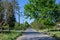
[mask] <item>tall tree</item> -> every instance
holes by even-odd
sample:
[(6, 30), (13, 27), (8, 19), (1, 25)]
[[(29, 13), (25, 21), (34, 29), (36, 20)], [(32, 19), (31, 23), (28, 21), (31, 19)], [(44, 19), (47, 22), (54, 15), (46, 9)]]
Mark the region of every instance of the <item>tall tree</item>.
[(12, 2), (15, 13), (16, 14), (18, 15), (19, 24), (18, 24), (20, 27), (20, 16), (21, 12), (20, 11), (20, 7), (17, 1), (18, 0), (13, 0)]
[(0, 26), (2, 30), (3, 22), (3, 16), (4, 18), (3, 11), (4, 9), (2, 3), (3, 3), (2, 0), (0, 0)]
[(29, 0), (29, 3), (25, 5), (24, 9), (25, 7), (25, 15), (28, 17), (38, 19), (39, 22), (43, 24), (49, 26), (47, 25), (51, 26), (54, 25), (57, 20), (60, 16), (60, 11), (59, 13), (60, 9), (60, 6), (56, 6), (59, 4), (54, 3), (57, 1), (55, 0)]
[[(19, 11), (18, 3), (16, 0), (0, 0), (0, 25), (4, 17), (5, 19), (7, 24), (8, 22), (9, 26), (9, 30), (10, 29), (12, 28), (12, 30), (15, 25), (16, 20), (15, 17), (15, 13), (18, 11)], [(5, 11), (2, 13), (3, 8)], [(4, 14), (6, 16), (3, 17)], [(3, 4), (3, 5), (2, 6), (2, 4)], [(17, 9), (18, 9), (18, 10), (17, 10)]]
[(14, 12), (13, 7), (10, 2), (9, 7), (7, 13), (8, 18), (6, 19), (8, 19), (9, 29), (13, 29), (15, 25), (15, 21), (16, 23)]

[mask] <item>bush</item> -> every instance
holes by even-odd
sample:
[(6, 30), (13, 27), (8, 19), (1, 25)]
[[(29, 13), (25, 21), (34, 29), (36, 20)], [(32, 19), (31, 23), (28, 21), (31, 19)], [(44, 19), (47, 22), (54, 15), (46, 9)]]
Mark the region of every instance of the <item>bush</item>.
[(57, 37), (57, 35), (55, 33), (52, 37), (56, 39), (56, 40), (60, 40), (60, 37)]

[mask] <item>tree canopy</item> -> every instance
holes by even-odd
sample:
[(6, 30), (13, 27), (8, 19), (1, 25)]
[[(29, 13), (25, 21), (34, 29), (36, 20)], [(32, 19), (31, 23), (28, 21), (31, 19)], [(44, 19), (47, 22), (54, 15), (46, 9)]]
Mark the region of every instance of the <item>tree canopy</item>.
[(24, 13), (27, 18), (29, 17), (32, 18), (39, 19), (36, 21), (38, 21), (43, 24), (46, 25), (50, 25), (50, 26), (55, 24), (55, 22), (57, 22), (60, 17), (60, 4), (56, 4), (56, 0), (29, 0), (29, 3), (25, 5), (24, 9), (25, 13)]

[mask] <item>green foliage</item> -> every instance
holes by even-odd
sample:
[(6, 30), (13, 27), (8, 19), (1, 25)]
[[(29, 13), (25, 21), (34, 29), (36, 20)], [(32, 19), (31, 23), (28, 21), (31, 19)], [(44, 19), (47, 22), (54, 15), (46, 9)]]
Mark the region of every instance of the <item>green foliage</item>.
[(25, 28), (26, 29), (30, 27), (31, 26), (27, 23), (29, 22), (25, 22), (24, 24)]
[(3, 20), (4, 16), (3, 11), (4, 9), (2, 5), (3, 5), (2, 2), (2, 0), (0, 0), (0, 29), (4, 29), (2, 28), (3, 24)]
[(2, 0), (0, 0), (0, 21), (4, 20), (3, 19), (3, 15), (2, 12), (3, 8), (2, 4)]
[(21, 33), (12, 32), (10, 33), (0, 33), (0, 40), (16, 40), (17, 37), (22, 35), (21, 34)]
[(15, 18), (13, 6), (10, 2), (9, 5), (9, 7), (7, 12), (8, 16), (7, 14), (7, 19), (8, 21), (7, 22), (9, 26), (9, 30), (14, 28), (16, 20)]
[(58, 20), (59, 17), (60, 19), (60, 8), (59, 4), (54, 3), (57, 1), (55, 0), (29, 0), (29, 3), (25, 5), (24, 9), (25, 13), (24, 13), (26, 17), (27, 15), (27, 19), (28, 17), (38, 19), (37, 21), (38, 21), (42, 24), (48, 26), (54, 26), (55, 24)]
[(39, 21), (35, 20), (33, 20), (35, 21), (30, 24), (32, 28), (37, 29), (44, 29), (44, 25), (42, 25)]
[(31, 26), (27, 23), (28, 22), (22, 23), (20, 25), (20, 26), (18, 25), (20, 24), (16, 22), (15, 25), (14, 30), (25, 30)]
[(3, 9), (4, 9), (2, 5), (2, 0), (0, 0), (0, 11), (1, 13)]
[(23, 30), (25, 26), (23, 25), (25, 24), (20, 24), (20, 25), (19, 27), (19, 23), (16, 22), (15, 25), (14, 30)]
[(15, 25), (15, 21), (16, 23), (15, 18), (13, 15), (12, 17), (10, 17), (8, 22), (10, 29), (13, 29)]
[(20, 30), (25, 30), (31, 26), (26, 22), (24, 24), (20, 24)]
[(19, 22), (18, 24), (16, 21), (15, 25), (14, 30), (20, 30)]
[[(19, 10), (20, 10), (18, 3), (16, 0), (11, 0), (10, 2), (8, 0), (0, 0), (0, 29), (2, 29), (3, 30), (3, 27), (6, 30), (9, 29), (9, 31), (13, 29), (19, 29), (18, 23), (16, 23), (16, 19), (15, 19), (15, 13), (18, 13), (18, 10), (20, 12)], [(16, 26), (15, 23), (16, 23)], [(12, 3), (12, 2), (14, 2)], [(19, 17), (21, 17), (19, 16)], [(19, 15), (19, 14), (18, 15)]]

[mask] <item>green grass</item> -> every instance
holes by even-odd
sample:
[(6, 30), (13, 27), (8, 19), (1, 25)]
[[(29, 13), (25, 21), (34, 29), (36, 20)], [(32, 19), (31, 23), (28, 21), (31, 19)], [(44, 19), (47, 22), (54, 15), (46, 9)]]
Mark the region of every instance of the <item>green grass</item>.
[(53, 31), (49, 32), (52, 37), (54, 34), (58, 37), (60, 37), (60, 31)]
[(0, 33), (0, 40), (16, 40), (17, 37), (21, 35), (21, 33), (13, 32), (9, 33)]
[(57, 40), (60, 40), (60, 31), (53, 31), (49, 32), (51, 34), (49, 35), (53, 37)]
[[(47, 29), (42, 29), (44, 30), (40, 30), (40, 32), (48, 32), (52, 37), (54, 34), (58, 37), (60, 37), (60, 31), (49, 31), (49, 33)], [(48, 29), (51, 30), (55, 30), (53, 29)]]

